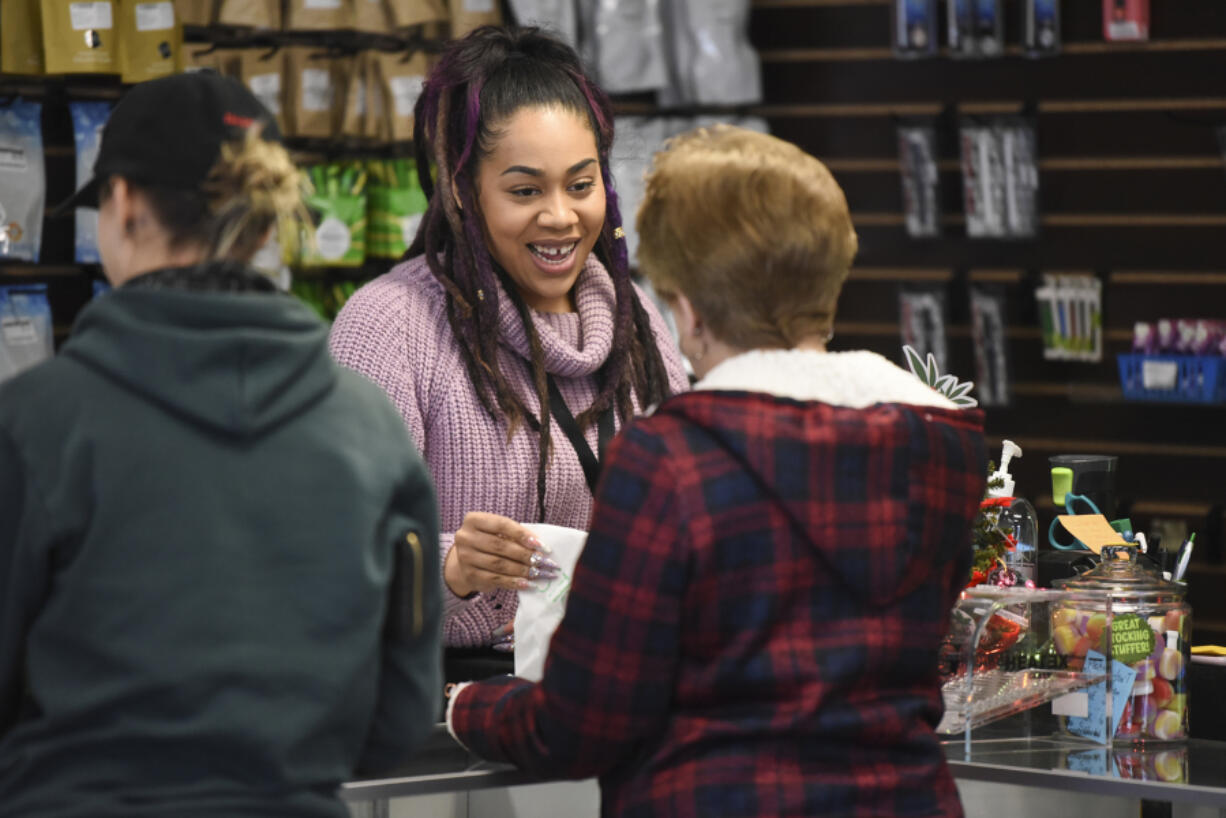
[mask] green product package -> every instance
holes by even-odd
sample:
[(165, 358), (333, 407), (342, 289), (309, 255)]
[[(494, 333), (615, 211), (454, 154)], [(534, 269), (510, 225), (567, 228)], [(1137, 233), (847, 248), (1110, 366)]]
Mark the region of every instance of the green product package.
[(372, 257), (387, 258), (398, 258), (403, 255), (415, 237), (427, 204), (427, 198), (419, 183), (414, 163), (406, 159), (374, 160), (369, 165), (371, 181), (369, 212), (368, 252)]
[(359, 162), (342, 162), (312, 166), (307, 171), (310, 187), (304, 199), (314, 224), (314, 240), (303, 242), (303, 267), (357, 267), (364, 263), (366, 254), (367, 212), (366, 169)]

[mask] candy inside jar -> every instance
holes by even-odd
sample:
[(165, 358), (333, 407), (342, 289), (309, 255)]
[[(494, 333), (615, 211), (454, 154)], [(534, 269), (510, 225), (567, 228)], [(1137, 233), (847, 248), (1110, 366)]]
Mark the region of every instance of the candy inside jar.
[(1099, 567), (1057, 585), (1075, 591), (1108, 591), (1111, 605), (1098, 609), (1086, 602), (1056, 607), (1052, 613), (1052, 639), (1056, 650), (1071, 670), (1082, 670), (1089, 655), (1101, 656), (1103, 661), (1119, 662), (1135, 674), (1112, 738), (1120, 742), (1140, 744), (1180, 741), (1187, 737), (1189, 721), (1186, 672), (1189, 660), (1190, 612), (1180, 584), (1168, 582), (1139, 561), (1132, 547), (1104, 547)]

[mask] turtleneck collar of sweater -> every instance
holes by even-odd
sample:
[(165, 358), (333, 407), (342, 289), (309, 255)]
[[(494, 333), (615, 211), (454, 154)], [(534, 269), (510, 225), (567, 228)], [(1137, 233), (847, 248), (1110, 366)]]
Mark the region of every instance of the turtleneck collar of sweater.
[[(530, 310), (542, 347), (546, 372), (562, 377), (579, 377), (593, 374), (603, 365), (612, 348), (616, 310), (616, 297), (612, 279), (600, 261), (590, 254), (574, 286), (575, 313), (545, 313)], [(531, 361), (530, 346), (526, 329), (503, 287), (499, 282), (499, 325), (502, 344), (524, 359)]]

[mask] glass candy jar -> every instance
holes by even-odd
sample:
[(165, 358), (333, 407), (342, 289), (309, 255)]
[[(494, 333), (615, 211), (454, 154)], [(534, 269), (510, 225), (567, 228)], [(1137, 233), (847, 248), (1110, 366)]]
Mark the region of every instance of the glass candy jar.
[(1107, 546), (1102, 549), (1100, 565), (1076, 577), (1055, 581), (1057, 587), (1073, 591), (1107, 592), (1111, 604), (1097, 608), (1092, 604), (1059, 607), (1052, 611), (1052, 631), (1055, 648), (1073, 670), (1079, 668), (1088, 654), (1097, 653), (1107, 665), (1116, 660), (1136, 672), (1112, 738), (1116, 742), (1139, 744), (1181, 741), (1188, 736), (1187, 666), (1190, 660), (1191, 610), (1185, 600), (1183, 585), (1166, 581), (1154, 570), (1138, 561), (1136, 550), (1130, 546)]

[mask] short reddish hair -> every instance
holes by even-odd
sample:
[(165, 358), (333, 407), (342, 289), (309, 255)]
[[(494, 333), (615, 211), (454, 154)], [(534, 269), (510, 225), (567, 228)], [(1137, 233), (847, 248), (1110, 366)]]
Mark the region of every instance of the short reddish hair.
[(688, 298), (716, 336), (738, 348), (790, 348), (802, 339), (831, 332), (837, 301), (858, 246), (845, 196), (826, 166), (789, 142), (760, 133), (722, 125), (698, 129), (674, 138), (655, 158), (637, 220), (640, 268), (660, 294), (668, 299), (681, 292)]

